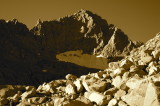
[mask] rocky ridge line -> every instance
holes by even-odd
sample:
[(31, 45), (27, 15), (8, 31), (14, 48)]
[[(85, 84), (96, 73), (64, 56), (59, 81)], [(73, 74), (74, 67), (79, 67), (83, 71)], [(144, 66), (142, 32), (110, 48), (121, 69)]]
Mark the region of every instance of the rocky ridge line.
[[(123, 56), (130, 52), (133, 48), (136, 48), (136, 45), (130, 40), (126, 34), (118, 28), (112, 24), (108, 24), (106, 20), (103, 19), (99, 16), (87, 10), (80, 10), (78, 12), (68, 16), (61, 18), (57, 20), (49, 21), (38, 21), (37, 25), (31, 30), (34, 34), (38, 36), (42, 39), (41, 43), (42, 47), (44, 47), (53, 50), (51, 51), (56, 50), (60, 52), (62, 52), (70, 50), (81, 50), (85, 53), (96, 55), (100, 55), (104, 57), (111, 57), (121, 55)], [(109, 48), (111, 52), (108, 51)], [(123, 43), (120, 42), (122, 41)]]

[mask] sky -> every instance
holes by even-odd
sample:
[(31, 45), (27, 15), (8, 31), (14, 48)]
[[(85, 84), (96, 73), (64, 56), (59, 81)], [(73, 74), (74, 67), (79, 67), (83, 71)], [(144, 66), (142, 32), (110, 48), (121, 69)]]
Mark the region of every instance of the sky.
[(113, 24), (115, 25), (127, 34), (131, 40), (133, 40), (145, 42), (150, 39), (154, 37), (159, 31), (160, 33), (160, 0), (0, 0), (0, 19), (10, 20), (14, 18), (18, 19), (22, 23), (26, 24), (29, 29), (33, 28), (39, 18), (42, 20), (51, 20), (66, 16), (74, 13), (81, 9), (84, 9), (89, 10), (105, 19), (106, 19), (109, 24)]

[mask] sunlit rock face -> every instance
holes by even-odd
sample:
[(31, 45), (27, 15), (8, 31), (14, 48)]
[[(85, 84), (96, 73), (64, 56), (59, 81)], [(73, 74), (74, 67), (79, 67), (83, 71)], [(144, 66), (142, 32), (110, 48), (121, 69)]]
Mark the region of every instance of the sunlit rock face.
[(134, 48), (136, 48), (136, 45), (129, 39), (127, 35), (123, 34), (125, 33), (123, 32), (118, 28), (113, 25), (110, 25), (109, 28), (110, 32), (112, 32), (112, 35), (110, 39), (106, 45), (105, 46), (101, 53), (101, 55), (103, 55), (105, 57), (113, 57), (120, 56), (124, 56), (128, 55), (130, 51)]

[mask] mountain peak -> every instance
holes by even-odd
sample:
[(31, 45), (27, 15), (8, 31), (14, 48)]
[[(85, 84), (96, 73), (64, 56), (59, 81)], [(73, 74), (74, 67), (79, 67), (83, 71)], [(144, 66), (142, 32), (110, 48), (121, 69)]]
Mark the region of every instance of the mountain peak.
[(160, 37), (160, 32), (156, 34), (156, 37)]
[(81, 9), (77, 12), (79, 13), (80, 12), (85, 13), (90, 10), (82, 9)]
[(77, 13), (74, 14), (82, 14), (93, 15), (94, 13), (89, 10), (84, 9), (80, 9)]
[(18, 20), (14, 18), (10, 21), (16, 24), (18, 21)]
[(40, 20), (42, 19), (38, 19), (37, 22), (36, 26), (37, 25), (42, 23), (44, 22)]
[[(59, 46), (59, 49), (64, 50), (68, 48), (82, 49), (83, 48), (83, 50), (89, 52), (89, 53), (93, 53), (93, 51), (98, 51), (98, 50), (103, 48), (103, 47), (107, 42), (107, 41), (110, 37), (108, 30), (109, 30), (108, 24), (106, 20), (103, 19), (99, 16), (87, 10), (82, 9), (77, 12), (71, 15), (64, 17), (60, 18), (57, 20), (48, 21), (38, 22), (39, 24), (34, 27), (31, 31), (36, 35), (45, 36), (50, 36), (56, 37), (57, 40), (56, 34), (58, 34), (60, 41), (64, 43), (62, 43), (64, 49), (61, 49), (63, 48)], [(78, 43), (74, 45), (68, 42), (73, 42)], [(82, 44), (82, 42), (85, 43), (80, 45), (79, 46), (80, 41)], [(66, 38), (68, 39), (63, 39), (62, 41), (62, 38)], [(69, 46), (65, 47), (67, 46), (65, 45), (71, 45)], [(90, 41), (90, 45), (88, 44)], [(54, 45), (56, 44), (51, 43)], [(96, 48), (95, 50), (93, 49)], [(61, 35), (61, 39), (60, 37)], [(83, 47), (81, 46), (83, 45)], [(78, 46), (75, 46), (76, 45)], [(74, 46), (76, 47), (73, 47)], [(85, 50), (84, 49), (85, 47)]]
[(10, 20), (5, 21), (7, 22), (6, 23), (19, 24), (24, 24), (20, 22), (19, 23), (18, 19), (14, 18)]
[(79, 10), (76, 14), (75, 12), (73, 15), (70, 16), (76, 17), (78, 20), (82, 20), (84, 23), (86, 19), (86, 21), (87, 21), (91, 20), (89, 21), (93, 21), (97, 18), (101, 19), (101, 17), (95, 14), (88, 10), (83, 9)]

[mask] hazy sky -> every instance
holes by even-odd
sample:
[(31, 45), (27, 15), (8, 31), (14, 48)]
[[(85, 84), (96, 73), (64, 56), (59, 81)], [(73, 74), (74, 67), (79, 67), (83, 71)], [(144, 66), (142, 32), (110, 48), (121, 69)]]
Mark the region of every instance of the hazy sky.
[(108, 23), (114, 24), (120, 28), (128, 35), (130, 39), (135, 40), (137, 40), (145, 42), (150, 39), (154, 37), (156, 33), (160, 32), (160, 0), (0, 0), (0, 19), (5, 19), (7, 20), (15, 18), (22, 22), (28, 26), (28, 28), (32, 28), (36, 23), (37, 19), (39, 18), (42, 20), (51, 20), (68, 15), (68, 14), (72, 14), (76, 12), (82, 8), (85, 9), (89, 10), (99, 15), (108, 21)]

